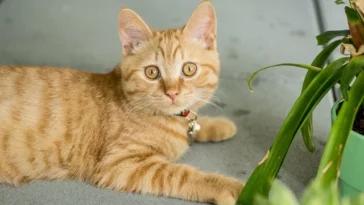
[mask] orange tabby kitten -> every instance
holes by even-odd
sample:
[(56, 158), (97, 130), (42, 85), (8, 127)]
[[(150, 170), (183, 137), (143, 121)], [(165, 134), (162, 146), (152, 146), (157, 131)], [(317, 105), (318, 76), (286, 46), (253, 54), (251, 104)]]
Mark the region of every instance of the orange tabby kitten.
[[(18, 66), (0, 66), (0, 182), (17, 185), (34, 180), (71, 179), (83, 181), (94, 185), (119, 191), (168, 196), (189, 200), (226, 205), (234, 204), (243, 184), (237, 180), (216, 174), (205, 173), (191, 167), (175, 163), (189, 148), (187, 133), (190, 127), (187, 118), (174, 115), (184, 110), (196, 111), (212, 97), (217, 87), (220, 70), (218, 53), (216, 49), (216, 19), (213, 5), (208, 1), (204, 1), (196, 8), (188, 22), (183, 28), (158, 31), (151, 30), (137, 14), (130, 9), (122, 8), (119, 15), (119, 34), (123, 47), (123, 60), (112, 72), (105, 74), (82, 72), (71, 69), (63, 69), (48, 67)], [(196, 120), (202, 127), (195, 137), (196, 142), (221, 141), (232, 137), (236, 131), (235, 125), (229, 120), (222, 118), (202, 118)]]

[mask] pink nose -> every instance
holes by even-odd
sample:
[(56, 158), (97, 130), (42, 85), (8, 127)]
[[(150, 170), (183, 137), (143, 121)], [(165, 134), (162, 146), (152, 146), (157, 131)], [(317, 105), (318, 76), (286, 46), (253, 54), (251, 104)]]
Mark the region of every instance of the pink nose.
[(177, 90), (169, 90), (164, 93), (173, 101), (171, 102), (174, 102), (176, 98), (179, 93)]

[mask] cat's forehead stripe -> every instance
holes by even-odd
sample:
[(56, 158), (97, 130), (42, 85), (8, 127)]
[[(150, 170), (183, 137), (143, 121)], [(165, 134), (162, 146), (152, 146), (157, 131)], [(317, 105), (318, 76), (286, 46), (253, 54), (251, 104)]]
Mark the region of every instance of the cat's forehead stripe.
[(181, 53), (182, 59), (184, 58), (183, 55), (182, 49), (180, 45), (178, 44), (175, 48), (173, 52), (173, 59), (176, 59), (177, 52), (179, 51)]
[(171, 64), (175, 60), (178, 53), (180, 53), (180, 54), (183, 60), (184, 57), (181, 45), (180, 44), (180, 37), (179, 39), (180, 34), (180, 30), (165, 30), (154, 34), (158, 37), (157, 41), (158, 45), (155, 54), (155, 60), (157, 61), (160, 56), (162, 57), (165, 63)]

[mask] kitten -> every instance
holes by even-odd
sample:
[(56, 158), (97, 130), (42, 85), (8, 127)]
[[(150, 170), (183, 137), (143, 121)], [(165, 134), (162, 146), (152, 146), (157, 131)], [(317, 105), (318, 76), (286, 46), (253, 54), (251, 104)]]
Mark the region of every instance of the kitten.
[[(195, 10), (185, 26), (181, 28), (158, 31), (151, 30), (135, 12), (127, 8), (122, 8), (119, 15), (119, 34), (123, 47), (123, 60), (114, 70), (106, 74), (83, 72), (65, 68), (22, 66), (0, 66), (0, 183), (18, 185), (34, 180), (70, 179), (79, 180), (100, 187), (121, 191), (174, 197), (188, 200), (225, 205), (234, 204), (244, 185), (238, 180), (220, 175), (203, 172), (189, 166), (175, 163), (189, 148), (187, 133), (189, 127), (187, 118), (174, 115), (184, 110), (191, 110), (195, 111), (209, 101), (217, 88), (220, 69), (218, 53), (216, 49), (216, 18), (213, 5), (208, 1), (203, 1)], [(226, 140), (235, 134), (236, 128), (232, 122), (223, 118), (201, 118), (196, 121), (201, 125), (201, 129), (197, 134), (195, 140), (201, 142)]]

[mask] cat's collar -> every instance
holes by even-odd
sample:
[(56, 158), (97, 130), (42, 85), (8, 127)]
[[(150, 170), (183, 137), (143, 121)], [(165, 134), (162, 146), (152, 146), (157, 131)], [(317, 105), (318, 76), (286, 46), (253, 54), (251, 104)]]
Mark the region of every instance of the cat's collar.
[[(187, 133), (188, 141), (190, 146), (192, 145), (196, 137), (197, 132), (200, 130), (200, 126), (197, 122), (198, 117), (197, 113), (193, 112), (192, 110), (186, 109), (177, 114), (175, 115), (186, 118), (188, 121), (188, 129)], [(194, 116), (195, 117), (191, 118), (188, 116), (192, 113)]]
[[(186, 109), (177, 114), (174, 115), (178, 116), (183, 117), (189, 120), (197, 120), (198, 117), (197, 113), (196, 113), (189, 109)], [(194, 116), (194, 118), (192, 119), (188, 116), (192, 113)]]

